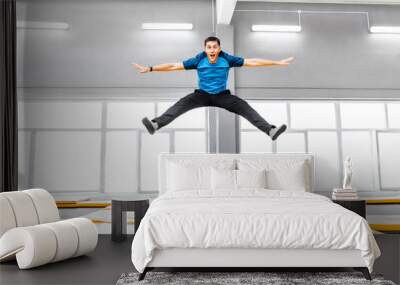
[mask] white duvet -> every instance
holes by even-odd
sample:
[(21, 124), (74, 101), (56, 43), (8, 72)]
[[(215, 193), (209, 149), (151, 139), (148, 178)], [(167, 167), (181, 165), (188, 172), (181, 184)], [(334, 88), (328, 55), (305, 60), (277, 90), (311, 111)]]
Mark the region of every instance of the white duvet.
[(132, 261), (136, 269), (141, 273), (151, 260), (155, 249), (176, 248), (276, 248), (327, 249), (359, 249), (366, 265), (371, 272), (375, 259), (381, 254), (366, 220), (354, 213), (337, 205), (324, 196), (305, 192), (252, 189), (247, 190), (210, 192), (206, 191), (182, 191), (163, 194), (152, 202), (135, 235), (132, 245)]

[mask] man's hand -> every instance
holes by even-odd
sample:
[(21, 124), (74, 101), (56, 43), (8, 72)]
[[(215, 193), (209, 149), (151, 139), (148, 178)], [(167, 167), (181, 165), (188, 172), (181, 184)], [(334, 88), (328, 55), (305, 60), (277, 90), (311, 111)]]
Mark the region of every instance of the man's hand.
[(277, 61), (277, 65), (289, 65), (291, 62), (292, 61), (294, 60), (294, 57), (290, 57), (279, 61)]
[(150, 67), (144, 66), (142, 66), (136, 63), (132, 63), (133, 67), (134, 67), (141, 73), (145, 73), (150, 72)]

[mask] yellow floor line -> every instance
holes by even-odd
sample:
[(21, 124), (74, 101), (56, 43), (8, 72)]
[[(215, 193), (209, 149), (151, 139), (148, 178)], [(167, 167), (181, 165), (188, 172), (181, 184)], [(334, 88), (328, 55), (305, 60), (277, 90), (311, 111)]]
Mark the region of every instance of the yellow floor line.
[(370, 224), (371, 229), (382, 232), (400, 232), (400, 224)]
[(104, 208), (112, 205), (110, 204), (112, 203), (89, 203), (71, 202), (56, 202), (58, 208)]
[[(110, 224), (112, 223), (107, 221), (95, 219), (91, 219), (91, 221), (95, 224)], [(135, 221), (131, 220), (126, 223), (128, 224), (134, 224), (134, 222)]]
[(368, 205), (373, 205), (390, 204), (400, 204), (400, 199), (383, 199), (379, 200), (368, 200), (366, 201)]

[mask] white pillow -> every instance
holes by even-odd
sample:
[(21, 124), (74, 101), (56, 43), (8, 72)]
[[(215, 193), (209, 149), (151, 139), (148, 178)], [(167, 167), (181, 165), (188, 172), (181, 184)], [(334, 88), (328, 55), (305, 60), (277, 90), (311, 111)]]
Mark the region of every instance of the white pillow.
[(286, 167), (270, 169), (267, 174), (268, 188), (278, 190), (307, 191), (307, 184), (306, 179), (304, 162), (300, 163), (294, 164), (290, 167)]
[(235, 169), (235, 160), (232, 158), (219, 158), (215, 157), (205, 158), (198, 158), (194, 157), (192, 158), (175, 158), (167, 161), (166, 168), (166, 191), (176, 191), (191, 190), (195, 189), (200, 190), (204, 189), (209, 190), (211, 189), (211, 167), (218, 169)]
[(267, 188), (267, 178), (265, 169), (259, 170), (239, 170), (223, 169), (219, 169), (211, 168), (211, 190), (237, 190), (243, 188)]
[(217, 169), (213, 167), (211, 169), (211, 189), (214, 190), (224, 189), (235, 190), (236, 188), (236, 170), (228, 169)]
[(309, 167), (308, 160), (300, 159), (302, 160), (296, 159), (238, 159), (238, 169), (243, 170), (258, 170), (267, 169), (267, 189), (281, 190), (304, 191), (311, 191), (311, 181), (308, 180), (310, 170)]
[(168, 191), (180, 191), (197, 189), (199, 190), (210, 189), (210, 166), (203, 166), (185, 165), (177, 163), (169, 162), (169, 175), (168, 180), (169, 184)]
[(243, 188), (267, 188), (267, 173), (266, 169), (263, 169), (259, 170), (235, 170), (236, 174), (237, 182), (237, 187), (238, 189)]

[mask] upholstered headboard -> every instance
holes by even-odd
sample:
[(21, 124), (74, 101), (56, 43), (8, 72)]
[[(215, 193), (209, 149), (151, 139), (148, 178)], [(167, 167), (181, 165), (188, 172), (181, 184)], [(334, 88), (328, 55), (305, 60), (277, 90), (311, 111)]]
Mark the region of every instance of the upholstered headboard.
[(236, 169), (237, 165), (236, 163), (237, 159), (269, 159), (273, 160), (280, 159), (291, 160), (295, 161), (304, 160), (307, 164), (309, 170), (307, 175), (307, 179), (309, 183), (310, 187), (309, 191), (314, 192), (314, 158), (312, 154), (290, 153), (283, 154), (261, 153), (239, 153), (241, 154), (224, 153), (168, 153), (164, 152), (159, 154), (158, 161), (158, 181), (159, 193), (163, 193), (166, 192), (168, 167), (168, 163), (172, 161), (181, 160), (191, 160), (189, 161), (198, 160), (206, 160), (211, 162), (218, 160), (233, 160), (235, 169)]

